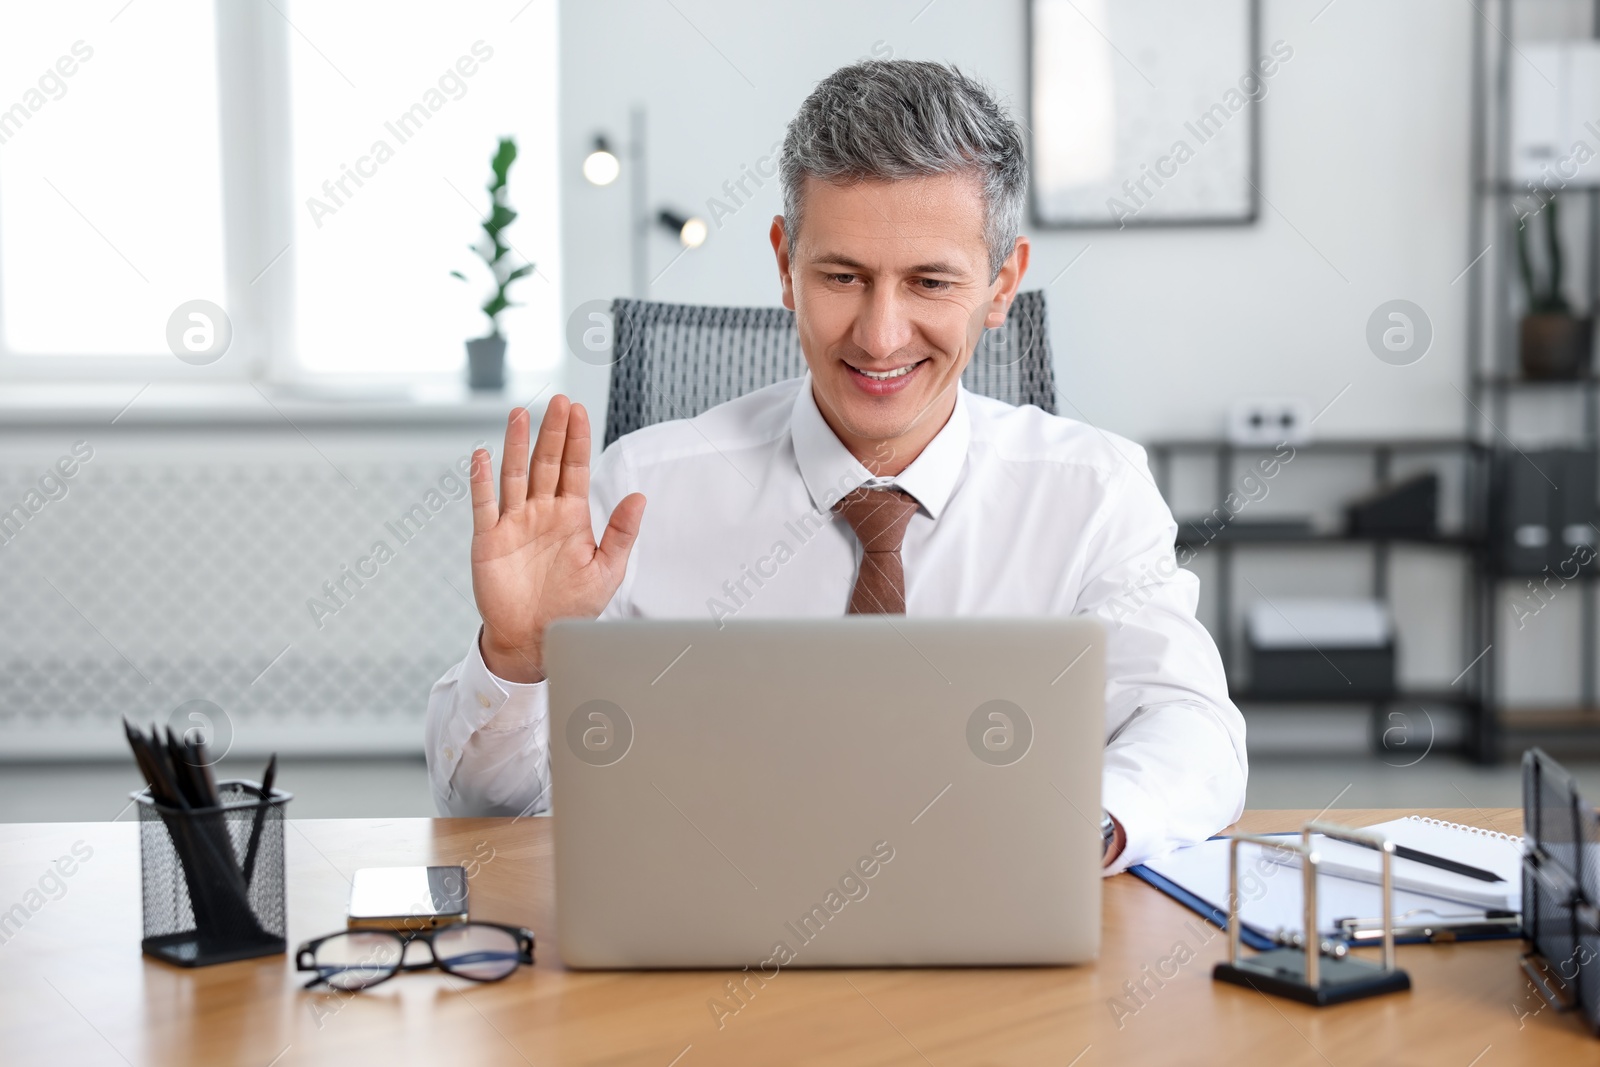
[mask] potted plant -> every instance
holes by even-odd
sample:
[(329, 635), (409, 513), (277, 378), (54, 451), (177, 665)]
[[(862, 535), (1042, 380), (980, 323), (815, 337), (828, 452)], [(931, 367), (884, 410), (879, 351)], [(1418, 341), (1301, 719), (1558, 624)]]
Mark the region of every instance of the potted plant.
[[(484, 245), (468, 245), (488, 267), (494, 287), (481, 309), (489, 319), (490, 332), (485, 336), (467, 341), (469, 387), (473, 389), (490, 390), (503, 388), (505, 381), (505, 339), (500, 330), (500, 315), (506, 308), (517, 306), (508, 299), (508, 290), (513, 282), (535, 271), (534, 263), (514, 266), (510, 248), (501, 238), (518, 214), (506, 203), (508, 173), (518, 154), (514, 138), (501, 138), (491, 162), (491, 177), (487, 188), (491, 202), (489, 214), (480, 224), (487, 240)], [(453, 276), (466, 282), (466, 276), (459, 271), (450, 271)]]
[(1553, 380), (1582, 378), (1588, 373), (1590, 365), (1593, 319), (1576, 316), (1562, 292), (1562, 257), (1559, 240), (1557, 199), (1551, 198), (1543, 210), (1548, 271), (1541, 288), (1531, 263), (1526, 219), (1518, 225), (1517, 244), (1521, 273), (1528, 301), (1528, 311), (1521, 321), (1519, 358), (1523, 374), (1528, 379)]

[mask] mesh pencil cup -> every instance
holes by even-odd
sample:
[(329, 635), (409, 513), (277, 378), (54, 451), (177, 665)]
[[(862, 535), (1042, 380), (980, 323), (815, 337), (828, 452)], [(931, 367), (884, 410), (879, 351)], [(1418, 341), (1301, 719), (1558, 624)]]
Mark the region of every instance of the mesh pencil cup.
[(195, 967), (286, 952), (284, 837), (285, 807), (293, 795), (275, 788), (268, 797), (256, 783), (240, 780), (218, 782), (220, 806), (182, 811), (156, 803), (147, 789), (132, 794), (139, 807), (144, 953), (179, 966)]

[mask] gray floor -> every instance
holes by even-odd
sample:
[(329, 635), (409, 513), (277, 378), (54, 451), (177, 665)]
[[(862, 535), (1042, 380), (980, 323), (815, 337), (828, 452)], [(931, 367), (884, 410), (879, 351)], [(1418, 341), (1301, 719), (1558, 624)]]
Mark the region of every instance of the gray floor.
[[(1253, 758), (1247, 792), (1247, 808), (1403, 808), (1521, 808), (1520, 765), (1514, 762), (1494, 767), (1482, 767), (1457, 757), (1435, 753), (1410, 766), (1396, 765), (1397, 757), (1385, 757), (1389, 762), (1366, 756)], [(1600, 763), (1564, 761), (1563, 765), (1575, 776), (1588, 799), (1600, 798)]]
[[(1519, 769), (1515, 764), (1486, 769), (1450, 756), (1433, 754), (1412, 766), (1391, 766), (1375, 758), (1345, 755), (1319, 758), (1257, 757), (1252, 764), (1247, 803), (1252, 808), (1413, 808), (1521, 807)], [(422, 758), (409, 759), (327, 760), (282, 760), (277, 784), (295, 794), (290, 810), (292, 817), (309, 818), (429, 816), (435, 814)], [(127, 794), (141, 784), (132, 764), (119, 763), (0, 765), (0, 822), (97, 821), (129, 817)], [(1600, 763), (1567, 763), (1591, 799), (1600, 797)], [(260, 766), (224, 762), (218, 776), (259, 777)]]

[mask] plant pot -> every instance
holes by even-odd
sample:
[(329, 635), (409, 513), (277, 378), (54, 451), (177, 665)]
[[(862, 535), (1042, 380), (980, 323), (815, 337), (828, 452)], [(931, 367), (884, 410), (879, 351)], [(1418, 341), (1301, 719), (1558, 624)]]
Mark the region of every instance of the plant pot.
[(474, 390), (501, 390), (505, 384), (505, 361), (506, 339), (501, 335), (493, 334), (488, 336), (467, 341), (469, 387)]
[(1519, 355), (1522, 372), (1525, 378), (1535, 380), (1566, 380), (1583, 378), (1590, 370), (1593, 320), (1560, 313), (1527, 314), (1521, 321)]

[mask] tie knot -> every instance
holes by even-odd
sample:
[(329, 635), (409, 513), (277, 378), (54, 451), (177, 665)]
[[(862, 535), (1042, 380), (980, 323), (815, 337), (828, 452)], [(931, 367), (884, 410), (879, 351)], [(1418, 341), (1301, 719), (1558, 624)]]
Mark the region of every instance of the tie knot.
[(903, 490), (858, 488), (840, 500), (833, 509), (845, 518), (856, 534), (866, 553), (899, 552), (911, 517), (919, 508), (917, 501)]

